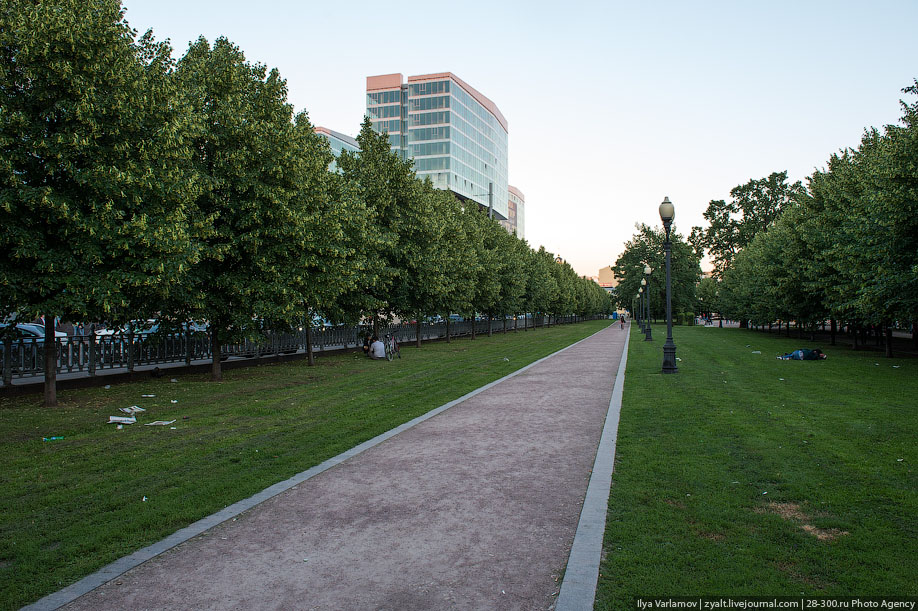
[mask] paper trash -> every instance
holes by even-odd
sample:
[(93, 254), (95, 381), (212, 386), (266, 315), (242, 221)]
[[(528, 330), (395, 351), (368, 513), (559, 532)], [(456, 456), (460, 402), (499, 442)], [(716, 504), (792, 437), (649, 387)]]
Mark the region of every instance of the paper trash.
[(136, 418), (132, 416), (133, 417), (128, 417), (110, 416), (109, 423), (132, 424), (136, 422)]
[(153, 398), (157, 395), (153, 394), (142, 394), (141, 397), (144, 398)]
[(171, 420), (169, 421), (156, 421), (144, 424), (146, 425), (144, 426), (164, 426), (169, 425), (175, 422), (177, 420)]
[(145, 409), (135, 405), (125, 408), (119, 408), (122, 412), (133, 415), (133, 414), (146, 411)]

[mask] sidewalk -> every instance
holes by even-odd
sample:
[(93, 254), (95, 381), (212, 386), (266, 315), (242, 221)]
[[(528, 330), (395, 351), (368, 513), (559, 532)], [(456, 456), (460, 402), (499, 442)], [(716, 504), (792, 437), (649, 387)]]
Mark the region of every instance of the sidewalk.
[[(120, 575), (122, 569), (99, 572), (114, 578), (67, 605), (66, 609), (527, 609), (548, 609), (554, 605), (579, 519), (628, 331), (614, 325), (491, 386), (396, 434), (314, 475), (309, 472), (293, 486), (234, 518), (220, 515), (216, 526)], [(36, 608), (54, 608), (80, 593), (80, 583), (36, 603)]]

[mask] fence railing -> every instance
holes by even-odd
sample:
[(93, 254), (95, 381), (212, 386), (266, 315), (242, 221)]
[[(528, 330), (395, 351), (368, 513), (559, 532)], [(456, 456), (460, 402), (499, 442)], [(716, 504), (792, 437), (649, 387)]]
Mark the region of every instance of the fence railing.
[[(212, 360), (210, 337), (206, 332), (185, 331), (174, 333), (118, 333), (110, 335), (73, 336), (56, 338), (57, 355), (56, 368), (59, 374), (79, 374), (94, 376), (106, 370), (125, 370), (130, 372), (137, 368), (172, 363), (190, 364), (194, 361)], [(0, 342), (0, 361), (2, 365), (2, 384), (7, 387), (15, 379), (44, 376), (44, 338), (6, 339)], [(221, 345), (221, 359), (252, 358), (306, 352), (307, 332), (302, 330), (293, 333), (267, 332), (260, 339)], [(344, 349), (361, 346), (365, 335), (371, 331), (367, 326), (349, 326), (341, 325), (312, 328), (312, 346), (314, 352)], [(473, 324), (476, 334), (487, 334), (490, 321), (482, 320), (449, 321), (449, 332), (452, 337), (471, 336)], [(400, 343), (415, 342), (418, 331), (416, 324), (402, 323), (380, 326), (380, 334), (393, 334)], [(506, 327), (507, 331), (543, 326), (548, 322), (547, 317), (538, 316), (508, 317)], [(421, 323), (420, 332), (422, 342), (446, 337), (446, 322)], [(550, 319), (552, 324), (579, 322), (585, 318), (572, 315)], [(496, 318), (491, 322), (493, 332), (499, 333), (505, 330), (505, 320)]]

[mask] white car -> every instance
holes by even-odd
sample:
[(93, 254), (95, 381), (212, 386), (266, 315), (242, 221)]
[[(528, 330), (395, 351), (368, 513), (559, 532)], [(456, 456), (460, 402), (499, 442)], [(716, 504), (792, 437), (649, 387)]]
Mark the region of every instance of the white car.
[[(26, 334), (28, 337), (45, 338), (45, 329), (42, 325), (35, 323), (20, 323), (15, 326)], [(55, 337), (60, 338), (68, 337), (66, 333), (58, 331), (55, 331)]]

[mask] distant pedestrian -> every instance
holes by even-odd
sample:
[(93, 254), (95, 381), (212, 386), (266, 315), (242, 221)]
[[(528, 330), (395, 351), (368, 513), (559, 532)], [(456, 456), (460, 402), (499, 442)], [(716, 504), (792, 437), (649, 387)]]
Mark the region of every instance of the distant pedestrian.
[(620, 323), (621, 329), (624, 329), (625, 325), (625, 316), (623, 313), (620, 318)]

